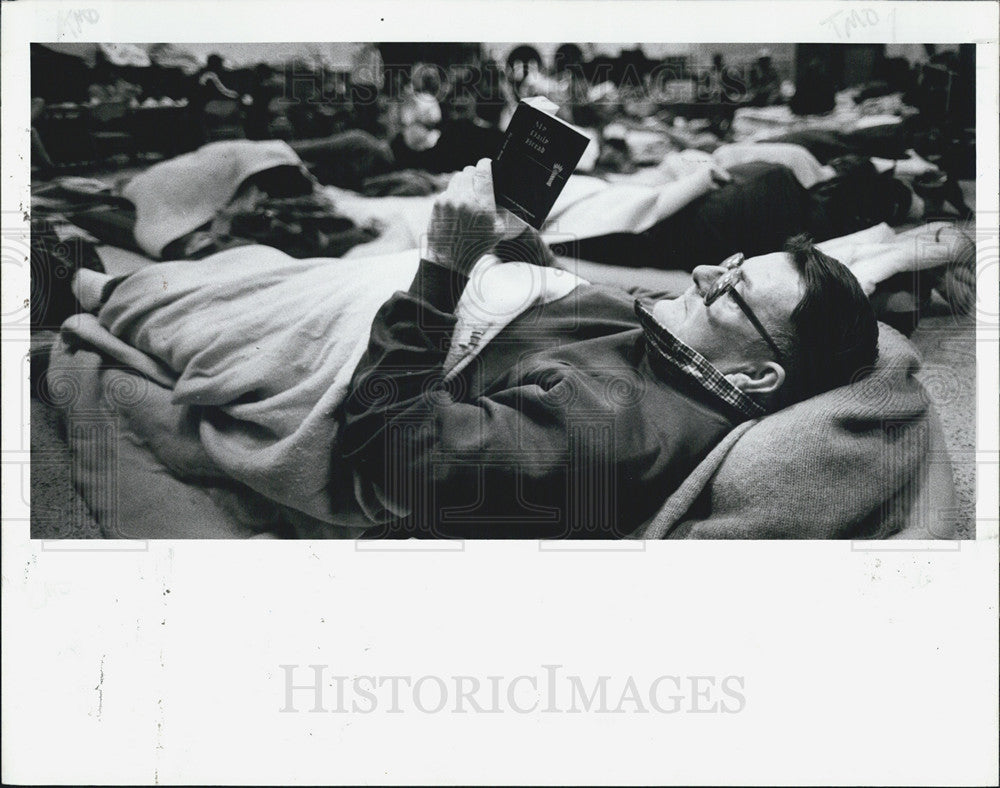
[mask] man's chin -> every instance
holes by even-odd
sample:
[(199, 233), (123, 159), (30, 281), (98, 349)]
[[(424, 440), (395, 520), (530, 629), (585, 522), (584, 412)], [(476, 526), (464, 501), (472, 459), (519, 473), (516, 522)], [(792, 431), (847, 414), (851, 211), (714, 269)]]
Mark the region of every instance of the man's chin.
[(687, 313), (687, 305), (685, 297), (671, 299), (664, 299), (656, 302), (653, 306), (651, 312), (657, 323), (671, 332), (675, 332), (683, 323)]

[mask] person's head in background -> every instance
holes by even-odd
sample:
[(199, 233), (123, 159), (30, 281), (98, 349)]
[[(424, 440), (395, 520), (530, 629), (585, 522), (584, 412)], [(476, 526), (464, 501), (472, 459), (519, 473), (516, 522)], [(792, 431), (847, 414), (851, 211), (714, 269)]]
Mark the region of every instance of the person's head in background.
[(415, 63), (411, 69), (410, 76), (410, 85), (414, 94), (426, 94), (439, 101), (445, 96), (449, 88), (447, 75), (441, 67), (432, 63)]
[(219, 72), (224, 69), (224, 63), (223, 59), (219, 54), (213, 53), (207, 57), (206, 67), (208, 71)]
[(480, 73), (480, 81), (477, 86), (477, 115), (491, 126), (499, 126), (505, 103), (506, 75), (503, 68), (496, 61), (488, 59), (481, 64)]
[(507, 73), (508, 81), (513, 90), (515, 100), (537, 94), (532, 92), (543, 72), (543, 60), (538, 50), (528, 45), (520, 45), (511, 50), (507, 58)]
[[(696, 267), (693, 273), (694, 283), (680, 298), (657, 301), (651, 311), (657, 322), (713, 364), (731, 383), (772, 411), (848, 383), (869, 372), (877, 359), (878, 327), (874, 311), (856, 278), (843, 264), (820, 251), (803, 235), (789, 240), (784, 251), (747, 259), (734, 271), (722, 265)], [(744, 310), (749, 308), (775, 347), (771, 345)]]
[(584, 53), (579, 45), (571, 43), (563, 43), (556, 50), (553, 61), (553, 73), (557, 75), (566, 74), (583, 77)]
[(442, 118), (440, 105), (433, 95), (421, 92), (416, 92), (408, 95), (404, 100), (400, 108), (401, 135), (405, 144), (410, 150), (419, 151), (427, 150), (435, 146), (441, 135), (440, 127)]
[(445, 101), (446, 116), (450, 122), (467, 123), (476, 123), (478, 119), (477, 112), (477, 97), (474, 89), (470, 87), (463, 81), (453, 84)]

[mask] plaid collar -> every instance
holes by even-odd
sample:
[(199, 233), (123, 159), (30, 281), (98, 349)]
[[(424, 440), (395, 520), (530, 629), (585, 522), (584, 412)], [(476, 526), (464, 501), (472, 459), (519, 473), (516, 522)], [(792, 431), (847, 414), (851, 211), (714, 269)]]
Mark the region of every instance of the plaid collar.
[(636, 299), (635, 311), (641, 325), (648, 349), (652, 357), (704, 390), (746, 418), (758, 418), (766, 415), (765, 409), (731, 383), (706, 359), (657, 323), (648, 309)]

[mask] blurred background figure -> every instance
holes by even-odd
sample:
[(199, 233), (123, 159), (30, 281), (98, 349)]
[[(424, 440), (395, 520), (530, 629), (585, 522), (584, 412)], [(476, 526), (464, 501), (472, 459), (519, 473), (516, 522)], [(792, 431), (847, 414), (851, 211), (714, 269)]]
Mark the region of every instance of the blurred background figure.
[(558, 47), (554, 55), (553, 72), (559, 97), (550, 97), (565, 110), (563, 118), (579, 126), (589, 127), (597, 125), (600, 120), (599, 116), (594, 110), (589, 100), (590, 83), (585, 74), (585, 59), (583, 51), (577, 44), (565, 43)]
[(455, 80), (445, 100), (445, 114), (442, 124), (440, 138), (434, 149), (441, 152), (436, 161), (439, 172), (450, 172), (459, 170), (485, 157), (492, 158), (497, 155), (503, 136), (497, 127), (479, 116), (476, 92), (469, 78)]
[(139, 87), (124, 78), (123, 69), (110, 61), (103, 48), (98, 47), (94, 54), (94, 63), (90, 73), (90, 82), (88, 93), (92, 104), (119, 102), (129, 103), (140, 95), (142, 91)]
[(723, 96), (723, 79), (726, 69), (724, 62), (724, 57), (722, 53), (717, 52), (712, 55), (712, 62), (710, 67), (707, 72), (705, 82), (704, 91), (699, 94), (699, 98), (709, 102), (718, 102), (722, 100)]
[(748, 103), (752, 106), (770, 106), (781, 102), (781, 79), (772, 62), (770, 50), (766, 49), (761, 49), (755, 62), (751, 68), (749, 78), (750, 95)]
[(447, 78), (442, 68), (436, 64), (419, 62), (411, 67), (410, 80), (410, 87), (414, 93), (430, 95), (436, 99), (442, 98), (448, 87), (446, 83)]
[(800, 116), (811, 115), (821, 115), (829, 113), (835, 108), (835, 84), (823, 61), (818, 58), (813, 58), (808, 62), (796, 81), (796, 88), (795, 93), (789, 104), (793, 113)]
[(397, 166), (406, 169), (425, 169), (436, 172), (436, 156), (434, 150), (441, 137), (442, 112), (439, 103), (433, 95), (423, 92), (414, 92), (405, 98), (400, 109), (400, 130), (390, 144)]
[(500, 128), (506, 128), (518, 102), (526, 97), (545, 95), (544, 63), (540, 52), (530, 45), (522, 44), (513, 48), (507, 56), (506, 71), (507, 102), (500, 118)]
[(197, 73), (190, 101), (192, 112), (201, 132), (201, 142), (238, 136), (236, 132), (243, 127), (240, 121), (241, 105), (239, 92), (230, 88), (226, 83), (227, 74), (222, 57), (216, 53), (208, 56), (206, 65)]
[(502, 114), (506, 101), (506, 77), (503, 67), (493, 59), (487, 59), (482, 62), (480, 69), (480, 78), (477, 84), (477, 115), (493, 127), (499, 128)]
[(397, 169), (417, 169), (437, 174), (456, 171), (485, 157), (495, 157), (503, 137), (498, 128), (478, 116), (477, 97), (473, 88), (459, 83), (448, 90), (443, 107), (434, 96), (423, 92), (414, 92), (405, 99), (400, 109), (400, 130), (391, 143)]
[(516, 99), (520, 99), (537, 93), (530, 92), (537, 87), (544, 65), (542, 57), (538, 50), (530, 45), (523, 44), (513, 48), (507, 58), (507, 68), (508, 82)]
[(382, 95), (385, 77), (384, 61), (378, 45), (369, 44), (360, 48), (353, 58), (350, 77), (350, 100), (353, 127), (382, 138), (386, 133), (386, 129), (381, 120), (385, 107)]
[(271, 101), (282, 94), (282, 83), (276, 79), (274, 71), (270, 65), (262, 62), (255, 66), (253, 72), (253, 85), (250, 90), (250, 103), (245, 112), (244, 128), (247, 139), (256, 140), (270, 139)]

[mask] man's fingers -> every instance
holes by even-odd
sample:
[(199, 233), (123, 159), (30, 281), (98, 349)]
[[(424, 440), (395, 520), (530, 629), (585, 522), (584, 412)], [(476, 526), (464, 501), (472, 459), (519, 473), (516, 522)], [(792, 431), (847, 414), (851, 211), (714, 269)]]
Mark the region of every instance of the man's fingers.
[(485, 208), (491, 210), (495, 208), (492, 179), (492, 172), (491, 161), (487, 158), (482, 158), (475, 167), (466, 169), (472, 169), (473, 186), (474, 192), (478, 202)]
[(472, 168), (467, 168), (456, 173), (452, 178), (446, 191), (454, 195), (458, 195), (464, 192), (468, 192), (471, 188), (472, 180), (472, 174), (469, 170)]
[(442, 192), (442, 196), (451, 196), (455, 194), (460, 177), (462, 173), (456, 172), (450, 178), (444, 192)]
[(492, 208), (494, 204), (492, 186), (492, 175), (490, 159), (482, 159), (477, 166), (469, 165), (452, 176), (444, 193), (451, 198), (457, 198), (461, 197), (472, 198), (484, 208)]
[(479, 185), (492, 182), (492, 174), (491, 163), (489, 159), (481, 159), (475, 167), (471, 168), (473, 173), (474, 181)]
[(497, 208), (493, 191), (492, 162), (489, 158), (482, 158), (475, 166), (469, 165), (453, 175), (446, 189), (437, 202), (434, 219), (436, 227), (443, 233), (456, 234), (471, 233), (476, 236), (484, 234), (497, 240), (514, 238), (524, 230), (524, 224), (508, 211)]
[(474, 177), (477, 199), (482, 206), (493, 214), (495, 218), (494, 224), (498, 232), (506, 239), (514, 238), (523, 231), (525, 225), (516, 216), (506, 209), (498, 208), (496, 204), (493, 181), (492, 160), (488, 158), (482, 158), (476, 164)]

